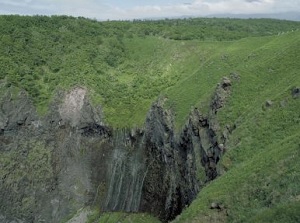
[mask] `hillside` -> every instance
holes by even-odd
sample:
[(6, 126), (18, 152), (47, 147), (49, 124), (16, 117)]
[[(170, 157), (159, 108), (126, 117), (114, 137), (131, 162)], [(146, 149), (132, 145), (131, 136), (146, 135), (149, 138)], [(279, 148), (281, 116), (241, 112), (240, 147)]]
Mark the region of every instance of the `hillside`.
[[(299, 32), (271, 38), (264, 38), (265, 42), (258, 47), (247, 52), (242, 63), (234, 69), (239, 75), (239, 79), (234, 83), (232, 93), (226, 107), (218, 113), (218, 117), (223, 125), (236, 126), (231, 135), (228, 145), (228, 150), (222, 159), (221, 166), (225, 171), (223, 175), (207, 186), (198, 194), (198, 198), (183, 213), (175, 222), (203, 222), (298, 222), (300, 218), (299, 211), (299, 196), (300, 174), (299, 170), (300, 146), (300, 115), (299, 111), (300, 107), (299, 97), (292, 94), (293, 89), (300, 84), (299, 66), (298, 62), (299, 56)], [(250, 42), (258, 43), (258, 39), (246, 39), (237, 44), (241, 50), (245, 46), (251, 46)], [(221, 211), (208, 209), (213, 201), (223, 205)]]
[[(0, 16), (0, 68), (0, 158), (1, 176), (0, 197), (7, 198), (7, 187), (17, 198), (9, 198), (9, 204), (19, 204), (11, 209), (0, 201), (0, 221), (7, 214), (15, 213), (14, 217), (38, 222), (37, 218), (31, 218), (28, 214), (41, 208), (39, 204), (47, 200), (48, 204), (40, 213), (50, 219), (50, 211), (55, 210), (59, 214), (51, 219), (67, 222), (86, 203), (93, 209), (88, 211), (87, 222), (159, 222), (147, 214), (127, 214), (118, 211), (148, 212), (164, 222), (176, 218), (173, 222), (300, 222), (300, 200), (300, 112), (300, 30), (300, 23), (296, 22), (262, 19), (241, 20), (237, 19), (196, 19), (149, 21), (99, 22), (82, 18), (62, 17), (44, 17)], [(82, 91), (92, 102), (81, 101), (85, 108), (78, 114), (94, 123), (75, 118), (61, 125), (64, 115), (58, 103), (64, 103), (63, 91), (68, 92), (66, 98)], [(230, 91), (218, 109), (212, 110), (214, 100), (221, 100), (216, 93), (224, 76), (230, 81)], [(204, 160), (212, 150), (217, 160), (213, 164), (218, 177), (209, 179)], [(14, 117), (12, 109), (18, 114), (35, 110), (39, 111), (16, 125), (4, 123), (6, 113), (10, 122)], [(62, 212), (50, 208), (56, 198), (49, 203), (44, 192), (50, 196), (62, 196)], [(132, 204), (128, 205), (120, 192), (121, 188), (131, 191), (132, 181), (140, 195), (132, 191)], [(199, 127), (199, 135), (193, 135), (195, 118), (209, 123)], [(34, 129), (28, 122), (29, 118), (42, 124)], [(226, 152), (216, 156), (220, 144), (224, 144)], [(25, 148), (29, 149), (26, 155), (30, 161), (23, 159)], [(106, 193), (109, 198), (102, 205)], [(24, 99), (23, 89), (29, 94)], [(168, 211), (158, 211), (164, 208), (168, 205)], [(141, 207), (135, 204), (136, 200), (141, 202)], [(25, 185), (26, 177), (31, 183)], [(192, 113), (193, 109), (202, 114)], [(176, 185), (175, 180), (183, 181)], [(165, 199), (160, 193), (167, 194)], [(38, 167), (40, 171), (32, 171)], [(58, 109), (61, 119), (57, 115)]]
[[(231, 96), (224, 109), (217, 116), (223, 126), (227, 125), (236, 127), (231, 134), (227, 151), (222, 159), (220, 164), (221, 176), (203, 188), (198, 195), (196, 200), (178, 216), (174, 222), (282, 222), (299, 222), (300, 218), (299, 188), (300, 182), (299, 162), (300, 156), (300, 110), (299, 92), (295, 97), (291, 92), (300, 84), (299, 65), (298, 60), (300, 56), (300, 32), (295, 32), (275, 37), (249, 38), (230, 43), (202, 43), (207, 47), (215, 50), (213, 55), (198, 69), (172, 89), (167, 90), (169, 99), (183, 106), (176, 108), (178, 112), (182, 112), (180, 118), (187, 114), (190, 106), (197, 104), (200, 96), (209, 97), (214, 84), (222, 75), (226, 74), (235, 80)], [(222, 208), (211, 209), (212, 202), (218, 204)], [(180, 124), (184, 120), (178, 120)]]
[[(200, 98), (205, 99), (210, 93), (207, 89), (213, 87), (220, 77), (232, 71), (241, 63), (240, 59), (247, 56), (247, 50), (254, 49), (268, 40), (259, 38), (250, 43), (236, 43), (231, 41), (251, 36), (275, 35), (289, 31), (299, 29), (299, 23), (286, 21), (263, 19), (254, 20), (224, 19), (198, 19), (118, 22), (98, 22), (81, 18), (46, 16), (31, 17), (15, 16), (0, 16), (1, 34), (0, 79), (5, 80), (7, 86), (13, 86), (27, 90), (41, 114), (45, 114), (49, 103), (52, 99), (57, 89), (69, 89), (74, 86), (83, 86), (87, 87), (94, 103), (103, 105), (106, 122), (117, 127), (141, 126), (152, 102), (161, 94), (168, 94), (176, 100), (181, 100), (177, 106), (185, 109), (178, 111), (180, 125), (184, 122), (190, 106), (195, 104)], [(179, 88), (175, 85), (192, 79), (187, 77), (197, 74), (200, 86), (198, 91), (194, 81), (193, 90), (187, 90), (193, 86)], [(182, 99), (177, 98), (184, 90)], [(243, 47), (243, 53), (237, 48)], [(233, 54), (229, 59), (227, 54)], [(240, 53), (246, 54), (240, 57)], [(201, 96), (205, 92), (207, 96)], [(204, 76), (209, 74), (213, 77)]]

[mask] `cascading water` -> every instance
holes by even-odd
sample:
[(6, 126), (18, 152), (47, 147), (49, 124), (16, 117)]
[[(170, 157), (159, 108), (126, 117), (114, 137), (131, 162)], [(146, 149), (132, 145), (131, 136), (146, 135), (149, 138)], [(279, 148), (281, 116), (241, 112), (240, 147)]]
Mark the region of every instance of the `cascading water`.
[(131, 212), (138, 212), (141, 198), (143, 182), (147, 171), (146, 170), (144, 156), (144, 149), (142, 145), (142, 141), (134, 144), (131, 141), (128, 132), (124, 130), (120, 131), (116, 131), (114, 141), (114, 150), (110, 161), (108, 170), (109, 182), (109, 186), (105, 204), (105, 209), (115, 211), (121, 210)]

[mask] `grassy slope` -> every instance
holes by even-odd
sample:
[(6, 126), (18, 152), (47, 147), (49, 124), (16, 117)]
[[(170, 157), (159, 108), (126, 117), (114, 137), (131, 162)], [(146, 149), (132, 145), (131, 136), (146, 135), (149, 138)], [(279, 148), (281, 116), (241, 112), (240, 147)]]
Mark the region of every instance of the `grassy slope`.
[[(229, 145), (229, 150), (223, 158), (221, 163), (227, 172), (202, 190), (195, 201), (174, 222), (275, 222), (299, 222), (300, 180), (300, 134), (299, 130), (300, 124), (300, 100), (291, 98), (291, 88), (300, 85), (299, 65), (300, 53), (299, 49), (300, 41), (300, 32), (274, 37), (268, 37), (261, 41), (255, 38), (242, 40), (232, 45), (229, 49), (239, 48), (239, 44), (250, 47), (248, 52), (243, 51), (241, 56), (244, 62), (234, 68), (240, 74), (240, 81), (234, 82), (231, 98), (226, 106), (219, 114), (219, 118), (222, 124), (236, 124), (237, 128), (232, 134)], [(225, 207), (227, 213), (209, 209), (211, 202), (221, 202)], [(274, 103), (268, 109), (265, 105), (266, 100), (270, 100)], [(255, 48), (250, 43), (257, 44)]]
[[(173, 87), (168, 88), (164, 93), (169, 98), (174, 109), (177, 113), (176, 117), (178, 126), (184, 122), (191, 106), (205, 106), (217, 83), (222, 76), (227, 76), (232, 72), (239, 74), (239, 80), (233, 81), (232, 94), (224, 109), (218, 113), (222, 126), (236, 124), (237, 128), (231, 135), (229, 143), (229, 149), (221, 161), (221, 165), (226, 171), (223, 175), (208, 185), (199, 193), (197, 199), (173, 222), (299, 222), (300, 188), (300, 131), (300, 101), (291, 97), (291, 89), (296, 86), (300, 86), (299, 59), (300, 32), (292, 32), (284, 35), (269, 37), (248, 38), (233, 42), (200, 42), (190, 41), (183, 44), (184, 48), (193, 51), (197, 56), (189, 58), (190, 60), (170, 66), (172, 71), (183, 72), (185, 68), (180, 66), (190, 63), (189, 70), (190, 75), (184, 77)], [(220, 212), (209, 208), (212, 202), (219, 202), (225, 206), (225, 210)], [(270, 108), (265, 106), (266, 100), (271, 100), (273, 104)], [(110, 214), (111, 219), (117, 218), (120, 214)]]
[(141, 213), (119, 213), (121, 212), (103, 213), (101, 214), (97, 211), (93, 211), (95, 212), (88, 217), (88, 222), (86, 223), (114, 223), (118, 222), (123, 223), (159, 223), (160, 221), (154, 217), (150, 216), (149, 214)]

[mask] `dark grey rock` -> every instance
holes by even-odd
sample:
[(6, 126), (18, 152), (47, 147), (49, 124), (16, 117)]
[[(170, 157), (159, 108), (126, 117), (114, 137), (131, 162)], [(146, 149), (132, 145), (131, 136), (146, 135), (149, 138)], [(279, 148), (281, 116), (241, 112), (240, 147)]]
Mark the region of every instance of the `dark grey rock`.
[(219, 84), (218, 85), (213, 96), (211, 103), (212, 112), (215, 114), (216, 114), (218, 110), (224, 106), (229, 95), (230, 95), (231, 90), (231, 82), (229, 78), (225, 77), (223, 77), (222, 82)]
[(300, 98), (300, 87), (294, 87), (292, 90), (292, 97), (295, 98)]
[(225, 77), (223, 77), (221, 84), (223, 89), (224, 87), (224, 89), (230, 86), (231, 86), (231, 82), (229, 78)]

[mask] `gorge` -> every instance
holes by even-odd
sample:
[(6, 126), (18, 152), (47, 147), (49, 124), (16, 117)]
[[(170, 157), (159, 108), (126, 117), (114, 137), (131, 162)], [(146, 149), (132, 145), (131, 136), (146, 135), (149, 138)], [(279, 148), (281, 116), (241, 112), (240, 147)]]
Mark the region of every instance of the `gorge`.
[[(86, 89), (78, 87), (67, 93), (60, 92), (61, 103), (58, 100), (52, 103), (50, 113), (43, 118), (38, 116), (33, 105), (27, 97), (26, 92), (22, 92), (13, 99), (11, 93), (7, 94), (1, 105), (1, 148), (9, 159), (13, 161), (2, 164), (2, 168), (6, 171), (2, 180), (0, 206), (4, 214), (31, 222), (57, 222), (81, 208), (89, 205), (98, 207), (104, 211), (147, 212), (159, 217), (164, 223), (171, 220), (181, 213), (182, 209), (190, 204), (203, 185), (218, 176), (217, 165), (223, 152), (225, 140), (224, 135), (220, 136), (215, 114), (222, 106), (229, 92), (231, 83), (229, 79), (224, 78), (217, 88), (212, 100), (210, 115), (206, 118), (196, 107), (192, 110), (186, 124), (179, 135), (175, 131), (172, 110), (163, 108), (166, 98), (161, 98), (151, 106), (143, 128), (123, 129), (114, 129), (102, 123), (100, 108), (95, 108), (90, 104), (86, 94)], [(201, 177), (197, 176), (199, 171), (203, 172)]]

